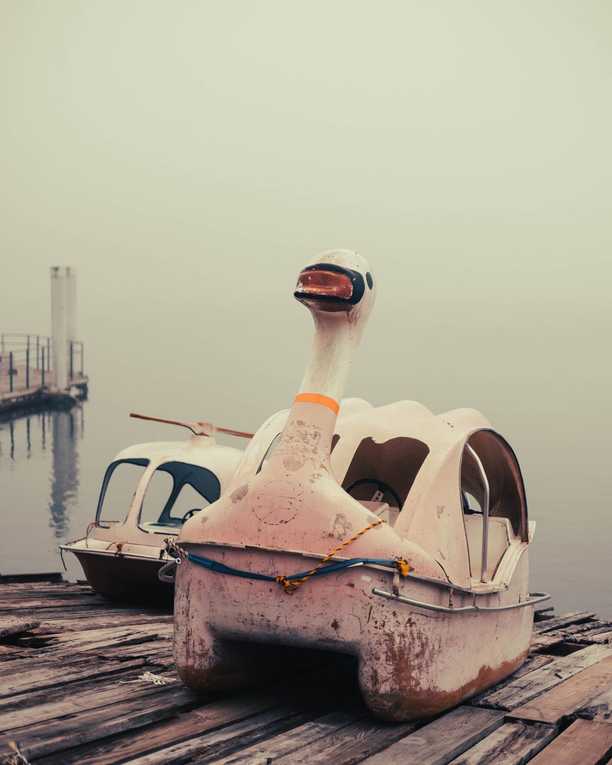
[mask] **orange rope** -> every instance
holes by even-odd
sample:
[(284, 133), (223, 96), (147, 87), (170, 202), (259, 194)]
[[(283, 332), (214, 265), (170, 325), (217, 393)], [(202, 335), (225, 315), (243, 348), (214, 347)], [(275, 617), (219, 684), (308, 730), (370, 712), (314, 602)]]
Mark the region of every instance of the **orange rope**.
[(304, 583), (339, 552), (351, 544), (364, 534), (371, 529), (381, 525), (385, 522), (383, 519), (378, 519), (367, 526), (348, 539), (343, 542), (333, 549), (320, 561), (318, 565), (306, 573), (305, 576), (299, 579), (290, 580), (285, 576), (280, 575), (276, 577), (276, 581), (281, 585), (287, 594), (292, 594), (298, 587)]

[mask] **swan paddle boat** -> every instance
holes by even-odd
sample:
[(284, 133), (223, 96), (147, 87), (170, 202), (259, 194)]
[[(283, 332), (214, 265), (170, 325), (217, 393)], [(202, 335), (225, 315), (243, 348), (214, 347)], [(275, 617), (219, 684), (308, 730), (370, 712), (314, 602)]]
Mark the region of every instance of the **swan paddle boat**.
[(173, 584), (159, 572), (170, 560), (165, 551), (165, 539), (175, 539), (185, 520), (217, 500), (230, 481), (243, 455), (242, 450), (218, 444), (214, 438), (216, 431), (249, 439), (252, 434), (212, 425), (204, 422), (181, 422), (131, 413), (132, 417), (183, 426), (193, 433), (189, 440), (145, 443), (128, 447), (115, 456), (106, 470), (102, 483), (95, 519), (88, 527), (85, 537), (60, 546), (60, 550), (72, 552), (81, 564), (87, 580), (94, 590), (110, 599), (165, 603), (172, 602)]
[(528, 521), (524, 486), (518, 462), (508, 443), (477, 410), (461, 409), (436, 415), (417, 402), (404, 401), (377, 408), (358, 398), (341, 401), (352, 358), (375, 300), (376, 282), (366, 261), (354, 252), (339, 250), (323, 253), (301, 271), (294, 295), (313, 315), (315, 330), (312, 357), (290, 411), (274, 415), (257, 431), (228, 487), (215, 504), (185, 522), (172, 549), (176, 562), (175, 615), (175, 654), (177, 670), (185, 683), (194, 689), (227, 690), (251, 683), (267, 648), (277, 647), (275, 661), (282, 661), (281, 647), (316, 649), (352, 655), (356, 659), (361, 693), (371, 712), (383, 719), (397, 721), (433, 716), (503, 679), (521, 665), (528, 651), (535, 604), (548, 596), (528, 593), (528, 547), (534, 528)]

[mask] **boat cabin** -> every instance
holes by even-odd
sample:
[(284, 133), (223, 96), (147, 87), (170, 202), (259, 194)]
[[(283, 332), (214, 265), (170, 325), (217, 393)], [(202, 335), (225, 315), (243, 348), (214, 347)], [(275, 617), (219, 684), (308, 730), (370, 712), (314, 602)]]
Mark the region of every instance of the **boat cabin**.
[(172, 586), (158, 581), (158, 570), (168, 560), (165, 550), (165, 538), (176, 536), (186, 520), (218, 499), (229, 483), (243, 455), (242, 450), (219, 445), (211, 435), (194, 435), (186, 441), (156, 442), (135, 445), (123, 450), (111, 461), (103, 477), (95, 519), (89, 526), (85, 537), (59, 547), (76, 555), (90, 584), (98, 592), (112, 598), (135, 600), (171, 600)]
[(103, 479), (95, 519), (96, 526), (107, 529), (120, 524), (130, 529), (150, 534), (177, 534), (184, 521), (219, 498), (221, 493), (233, 475), (242, 455), (241, 450), (217, 444), (213, 438), (206, 436), (195, 436), (185, 442), (155, 442), (135, 445), (121, 451), (108, 466)]

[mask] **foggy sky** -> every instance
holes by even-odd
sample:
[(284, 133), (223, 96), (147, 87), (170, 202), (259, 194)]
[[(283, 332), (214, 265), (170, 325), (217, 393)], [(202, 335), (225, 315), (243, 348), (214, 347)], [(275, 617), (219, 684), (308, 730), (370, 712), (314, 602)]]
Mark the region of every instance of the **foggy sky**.
[(480, 408), (513, 443), (525, 471), (531, 512), (551, 553), (580, 567), (580, 555), (607, 556), (612, 522), (610, 465), (610, 318), (612, 165), (612, 5), (592, 0), (472, 0), (368, 2), (268, 0), (218, 3), (187, 0), (0, 0), (0, 242), (0, 330), (49, 332), (48, 266), (73, 264), (79, 277), (79, 320), (95, 404), (87, 421), (110, 454), (132, 441), (169, 437), (166, 430), (126, 421), (129, 409), (177, 417), (206, 418), (231, 427), (251, 429), (289, 402), (301, 379), (311, 335), (310, 317), (290, 296), (302, 262), (329, 247), (356, 248), (369, 259), (378, 280), (378, 301), (351, 376), (348, 392), (381, 404), (404, 398), (420, 400), (437, 412), (464, 405)]

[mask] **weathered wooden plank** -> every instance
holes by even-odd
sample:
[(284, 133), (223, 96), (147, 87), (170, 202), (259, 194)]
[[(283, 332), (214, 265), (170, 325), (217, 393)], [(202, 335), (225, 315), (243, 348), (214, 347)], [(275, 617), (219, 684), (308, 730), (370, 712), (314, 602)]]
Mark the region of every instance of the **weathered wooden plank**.
[[(236, 765), (240, 763), (244, 765), (266, 765), (270, 762), (276, 762), (278, 758), (290, 754), (303, 747), (338, 731), (356, 720), (357, 714), (346, 712), (333, 712), (279, 734), (260, 743), (240, 750), (234, 754), (212, 761), (210, 765)], [(362, 712), (360, 717), (366, 713)]]
[(69, 591), (92, 591), (90, 586), (76, 583), (64, 582), (53, 582), (48, 580), (32, 582), (6, 582), (4, 578), (0, 576), (0, 597), (12, 597), (19, 593), (26, 592), (40, 594), (38, 593)]
[(61, 633), (49, 636), (45, 646), (39, 650), (39, 654), (50, 657), (64, 655), (68, 652), (89, 652), (116, 647), (138, 644), (161, 639), (166, 639), (170, 645), (172, 634), (172, 625), (140, 625), (132, 628), (124, 627), (118, 629), (86, 630), (77, 632)]
[(62, 663), (71, 664), (77, 662), (83, 662), (87, 659), (81, 656), (74, 657), (73, 655), (57, 657), (49, 657), (33, 649), (17, 649), (17, 651), (24, 653), (24, 656), (18, 655), (10, 656), (0, 662), (0, 678), (5, 678), (15, 673), (35, 671), (45, 667), (57, 667)]
[(63, 686), (78, 680), (91, 680), (102, 676), (123, 673), (130, 669), (145, 666), (145, 661), (142, 657), (123, 662), (115, 660), (108, 661), (87, 659), (74, 662), (61, 662), (47, 663), (43, 666), (28, 666), (27, 670), (17, 674), (13, 673), (9, 676), (3, 676), (0, 680), (0, 698), (15, 696), (31, 690), (49, 688), (59, 685)]
[(408, 762), (423, 765), (443, 765), (467, 750), (503, 723), (505, 712), (469, 706), (460, 706), (398, 741), (375, 755), (364, 760), (362, 765), (404, 765)]
[(24, 649), (18, 646), (7, 644), (0, 644), (0, 666), (7, 660), (15, 658), (15, 656), (19, 656), (21, 655), (25, 656), (30, 653), (32, 653), (32, 649)]
[(579, 716), (588, 719), (594, 720), (600, 722), (608, 722), (612, 723), (612, 686), (601, 694), (591, 700), (578, 711)]
[[(90, 710), (19, 729), (0, 739), (0, 761), (11, 752), (8, 747), (8, 741), (16, 741), (23, 755), (28, 759), (41, 757), (62, 751), (62, 758), (69, 760), (75, 747), (79, 747), (80, 753), (82, 745), (137, 729), (176, 715), (180, 711), (202, 704), (204, 700), (185, 688), (174, 688), (161, 690), (153, 696), (147, 697), (145, 702), (140, 698)], [(70, 749), (70, 755), (64, 751)]]
[(530, 761), (530, 765), (603, 765), (612, 751), (612, 725), (584, 720), (577, 720)]
[[(144, 625), (171, 625), (174, 617), (167, 615), (129, 614), (125, 615), (120, 612), (106, 612), (95, 615), (91, 614), (87, 615), (87, 629), (100, 629)], [(83, 631), (83, 617), (80, 615), (76, 617), (49, 618), (45, 615), (40, 625), (48, 630), (54, 630), (60, 632)]]
[(143, 657), (153, 662), (157, 662), (158, 659), (173, 656), (173, 644), (171, 640), (164, 639), (162, 640), (153, 640), (136, 644), (125, 645), (116, 647), (111, 647), (98, 651), (99, 650), (91, 651), (92, 655), (117, 659), (122, 659)]
[(9, 599), (0, 600), (0, 612), (12, 611), (16, 609), (21, 610), (36, 610), (61, 607), (66, 609), (75, 608), (80, 608), (84, 606), (99, 606), (104, 604), (105, 600), (99, 595), (80, 594), (72, 596), (65, 592), (62, 597), (51, 597), (37, 598), (24, 596), (23, 600), (17, 601), (13, 601)]
[(534, 624), (534, 632), (539, 633), (546, 632), (566, 626), (586, 621), (595, 617), (595, 612), (571, 612), (555, 618), (546, 620), (542, 622), (538, 622)]
[(100, 639), (107, 638), (112, 638), (114, 633), (129, 636), (131, 632), (138, 635), (146, 636), (150, 635), (157, 636), (172, 637), (173, 631), (173, 623), (171, 621), (163, 623), (145, 623), (137, 625), (130, 625), (97, 629), (83, 629), (72, 632), (67, 632), (59, 634), (55, 640), (55, 644), (60, 645), (64, 644), (71, 646), (83, 640), (90, 642), (96, 642)]
[(137, 642), (143, 639), (159, 638), (163, 637), (170, 639), (173, 633), (173, 626), (171, 622), (162, 624), (149, 624), (131, 625), (98, 629), (84, 629), (67, 632), (62, 632), (49, 636), (48, 646), (55, 648), (61, 648), (65, 651), (74, 649), (89, 644), (126, 644), (126, 640), (133, 642)]
[(0, 618), (0, 640), (32, 631), (34, 629), (39, 626), (39, 621), (21, 619), (14, 617), (1, 615)]
[(612, 655), (576, 674), (550, 690), (536, 697), (529, 702), (515, 709), (508, 717), (511, 718), (556, 724), (563, 718), (573, 713), (610, 686), (612, 686)]
[(81, 585), (76, 583), (60, 582), (53, 583), (48, 581), (34, 582), (19, 582), (7, 583), (2, 579), (0, 579), (0, 599), (15, 597), (19, 594), (27, 593), (36, 595), (49, 593), (54, 594), (62, 592), (92, 592), (90, 585)]
[(473, 702), (478, 705), (510, 710), (522, 705), (538, 695), (612, 654), (612, 647), (594, 645), (557, 659), (542, 667), (513, 680), (501, 689), (494, 688)]
[[(541, 651), (566, 641), (573, 642), (576, 636), (580, 637), (594, 635), (612, 628), (612, 623), (598, 620), (594, 620), (534, 635), (530, 647), (530, 651)], [(589, 644), (592, 642), (587, 639), (584, 644)]]
[(528, 725), (519, 721), (505, 723), (460, 756), (450, 761), (449, 765), (522, 765), (527, 762), (554, 738), (557, 730), (552, 726), (537, 724)]
[(20, 591), (18, 588), (13, 589), (0, 595), (0, 603), (14, 605), (15, 601), (21, 602), (25, 599), (39, 600), (44, 599), (57, 599), (62, 600), (66, 599), (70, 600), (87, 598), (100, 600), (103, 597), (90, 589), (73, 589), (65, 587), (39, 587), (35, 586), (27, 587)]
[(550, 663), (554, 660), (554, 657), (535, 653), (529, 655), (523, 664), (513, 673), (507, 679), (496, 684), (496, 688), (506, 685), (513, 680)]
[(169, 669), (174, 668), (175, 663), (172, 651), (169, 655), (165, 655), (161, 653), (157, 654), (149, 658), (149, 662), (154, 665), (157, 671), (159, 671), (158, 667), (159, 668), (165, 668)]
[[(286, 714), (282, 707), (280, 696), (273, 693), (248, 694), (240, 697), (213, 701), (204, 704), (204, 697), (197, 702), (197, 696), (186, 689), (173, 691), (183, 703), (185, 698), (191, 698), (191, 710), (177, 715), (176, 708), (171, 720), (160, 721), (143, 729), (130, 730), (130, 723), (112, 739), (100, 740), (116, 724), (117, 716), (103, 725), (93, 722), (95, 738), (84, 739), (83, 745), (70, 748), (66, 746), (36, 761), (38, 765), (109, 765), (142, 756), (187, 740), (195, 736), (200, 736), (272, 710), (278, 715)], [(162, 697), (157, 695), (154, 702), (159, 710)], [(150, 706), (148, 702), (141, 711)], [(90, 743), (97, 739), (99, 743)]]
[[(295, 706), (286, 706), (255, 715), (244, 720), (201, 735), (192, 737), (180, 743), (151, 752), (142, 756), (124, 761), (124, 765), (167, 765), (171, 763), (191, 762), (196, 763), (210, 762), (228, 755), (243, 747), (250, 745), (301, 724), (316, 716), (313, 712), (296, 712)], [(90, 760), (86, 765), (98, 765), (97, 760)], [(44, 763), (44, 765), (60, 765), (59, 761), (55, 763)]]
[[(91, 630), (92, 636), (73, 641), (77, 648), (81, 647), (87, 651), (91, 650), (89, 646), (98, 644), (109, 648), (116, 643), (118, 646), (128, 645), (132, 642), (144, 642), (148, 640), (162, 639), (171, 644), (172, 635), (165, 632), (155, 631), (147, 632), (145, 636), (137, 630), (141, 625), (136, 623), (129, 625), (118, 625), (115, 636), (110, 635), (102, 636), (94, 634), (95, 628)], [(68, 630), (64, 631), (56, 627), (52, 628), (41, 626), (30, 634), (17, 638), (11, 642), (11, 647), (24, 648), (34, 648), (39, 653), (67, 653), (73, 650), (73, 646), (64, 647), (63, 642), (57, 641), (60, 636), (69, 636), (77, 630)], [(124, 638), (130, 631), (137, 638), (144, 638), (126, 642)]]
[(296, 752), (274, 759), (275, 765), (284, 765), (293, 764), (297, 761), (315, 765), (334, 763), (334, 765), (353, 765), (360, 762), (407, 735), (417, 727), (414, 723), (385, 723), (370, 718), (352, 723), (322, 738), (303, 747)]
[[(12, 697), (0, 699), (0, 730), (7, 731), (90, 709), (97, 708), (125, 700), (127, 693), (132, 698), (149, 696), (159, 692), (161, 687), (144, 680), (139, 680), (142, 670), (129, 670), (119, 676), (97, 682), (93, 684), (89, 681), (79, 681), (65, 687), (58, 687), (53, 693), (50, 701), (48, 689), (38, 690)], [(181, 682), (170, 675), (170, 687), (181, 687)]]
[(602, 629), (596, 629), (579, 635), (574, 638), (571, 638), (568, 642), (574, 643), (582, 645), (589, 644), (608, 644), (612, 643), (612, 630), (604, 628)]
[(100, 618), (108, 619), (115, 617), (121, 621), (125, 619), (126, 623), (130, 623), (129, 617), (140, 618), (147, 620), (153, 620), (158, 617), (161, 621), (172, 620), (172, 615), (167, 613), (152, 613), (135, 609), (120, 608), (109, 605), (105, 607), (95, 606), (76, 607), (68, 609), (54, 606), (45, 609), (43, 613), (33, 610), (15, 608), (16, 615), (10, 612), (4, 612), (2, 616), (21, 618), (25, 620), (35, 620), (45, 623), (49, 620), (58, 620), (62, 622), (73, 622), (78, 625), (79, 620), (83, 624), (91, 619)]

